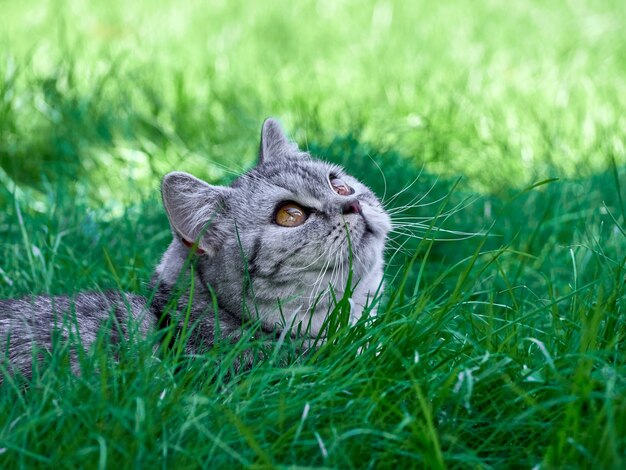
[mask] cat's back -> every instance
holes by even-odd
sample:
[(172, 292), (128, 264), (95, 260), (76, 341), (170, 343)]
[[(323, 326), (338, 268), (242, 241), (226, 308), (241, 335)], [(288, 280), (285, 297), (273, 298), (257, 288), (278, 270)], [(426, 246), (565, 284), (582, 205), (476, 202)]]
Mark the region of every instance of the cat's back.
[(33, 347), (46, 351), (52, 350), (55, 335), (62, 341), (78, 341), (86, 351), (105, 328), (111, 343), (116, 343), (131, 332), (143, 336), (155, 327), (156, 320), (154, 316), (146, 306), (146, 299), (137, 295), (111, 291), (107, 292), (81, 293), (74, 296), (34, 296), (0, 301), (0, 361), (27, 374), (29, 373), (33, 355)]

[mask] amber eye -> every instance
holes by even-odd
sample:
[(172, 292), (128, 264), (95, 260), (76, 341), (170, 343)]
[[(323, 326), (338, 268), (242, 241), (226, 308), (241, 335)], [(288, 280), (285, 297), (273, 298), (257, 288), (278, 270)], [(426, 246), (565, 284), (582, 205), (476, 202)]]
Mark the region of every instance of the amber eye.
[(288, 202), (279, 207), (275, 215), (275, 220), (276, 224), (286, 227), (295, 227), (304, 223), (308, 217), (306, 211), (300, 206), (294, 203)]
[(347, 196), (353, 194), (354, 190), (349, 186), (341, 178), (335, 177), (331, 175), (330, 180), (330, 184), (333, 190), (338, 194), (343, 196)]

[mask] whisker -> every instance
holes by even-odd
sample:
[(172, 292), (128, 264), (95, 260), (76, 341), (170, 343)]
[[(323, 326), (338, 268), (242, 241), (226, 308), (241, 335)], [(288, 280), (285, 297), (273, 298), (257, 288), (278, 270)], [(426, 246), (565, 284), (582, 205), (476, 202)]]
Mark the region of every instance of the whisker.
[[(429, 231), (430, 230), (424, 230), (422, 233), (424, 236), (419, 235), (413, 232), (404, 230), (394, 229), (394, 233), (395, 232), (405, 237), (421, 240), (446, 241), (459, 241), (468, 239), (480, 236), (484, 236), (489, 235), (484, 232), (478, 232), (474, 233), (468, 232), (460, 232), (450, 231), (442, 229)], [(432, 233), (437, 233), (441, 232), (448, 233), (452, 235), (460, 235), (457, 237), (444, 237), (438, 238), (433, 236), (429, 236), (429, 232)]]
[(382, 200), (383, 204), (386, 198), (387, 190), (387, 183), (385, 175), (380, 166), (370, 154), (367, 154), (368, 158), (375, 164), (381, 175), (383, 180), (384, 188), (383, 194), (381, 198), (381, 202)]
[(312, 293), (309, 297), (309, 304), (307, 310), (311, 310), (315, 301), (317, 297), (319, 288), (318, 283), (321, 283), (323, 279), (330, 264), (330, 257), (324, 265), (317, 278), (313, 285)]
[(396, 209), (388, 210), (388, 213), (391, 215), (406, 211), (412, 209), (426, 207), (434, 205), (440, 203), (445, 200), (449, 197), (449, 194), (435, 200), (425, 203), (419, 203), (423, 198), (415, 204), (407, 204)]
[(447, 211), (434, 216), (419, 216), (401, 215), (399, 216), (394, 213), (390, 214), (391, 220), (419, 220), (432, 221), (447, 218), (460, 212), (464, 210), (471, 205), (477, 201), (480, 198), (471, 196), (466, 198)]
[(397, 211), (397, 209), (405, 207), (421, 207), (420, 203), (430, 194), (435, 187), (438, 181), (438, 177), (430, 187), (427, 191), (421, 194), (418, 194), (406, 204), (402, 206), (398, 206), (397, 208), (391, 209), (391, 211)]
[(387, 201), (382, 201), (386, 204), (390, 204), (398, 197), (413, 186), (419, 179), (423, 172), (424, 168), (423, 165), (418, 174), (411, 183), (404, 188), (393, 196)]
[(395, 240), (391, 239), (387, 240), (390, 242), (396, 245), (396, 247), (393, 254), (389, 260), (387, 264), (391, 264), (399, 253), (401, 253), (405, 255), (409, 255), (413, 254), (408, 250), (403, 247), (411, 240), (408, 236), (401, 244)]
[(486, 235), (486, 232), (483, 230), (476, 232), (468, 232), (443, 228), (439, 226), (423, 224), (419, 222), (405, 222), (397, 223), (392, 221), (392, 230), (396, 231), (399, 229), (415, 229), (425, 231), (440, 232), (453, 234), (460, 235)]

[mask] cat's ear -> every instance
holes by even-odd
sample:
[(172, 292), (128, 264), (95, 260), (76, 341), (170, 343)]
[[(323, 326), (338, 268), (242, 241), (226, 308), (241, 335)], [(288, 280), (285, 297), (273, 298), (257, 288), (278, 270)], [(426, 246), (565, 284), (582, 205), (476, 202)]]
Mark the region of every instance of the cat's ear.
[(162, 181), (161, 190), (163, 203), (171, 225), (176, 234), (180, 236), (183, 243), (189, 247), (197, 243), (197, 253), (212, 256), (217, 252), (226, 235), (226, 228), (223, 222), (223, 214), (226, 209), (228, 197), (233, 190), (231, 188), (211, 185), (189, 174), (181, 172), (174, 172), (166, 175)]
[(258, 164), (262, 164), (277, 159), (288, 158), (300, 154), (297, 144), (290, 141), (286, 136), (279, 122), (273, 118), (269, 118), (264, 121), (262, 128), (260, 143)]

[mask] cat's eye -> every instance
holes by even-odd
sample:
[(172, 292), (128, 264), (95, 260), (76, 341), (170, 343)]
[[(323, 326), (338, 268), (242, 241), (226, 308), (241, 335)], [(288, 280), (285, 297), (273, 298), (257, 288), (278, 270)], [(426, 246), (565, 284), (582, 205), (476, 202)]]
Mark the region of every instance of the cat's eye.
[(295, 227), (304, 223), (308, 216), (307, 212), (300, 206), (292, 202), (288, 202), (280, 206), (276, 212), (275, 217), (275, 223), (281, 226), (288, 227)]
[(329, 179), (330, 184), (333, 190), (338, 194), (342, 196), (347, 196), (353, 194), (354, 190), (342, 179), (333, 175), (331, 175)]

